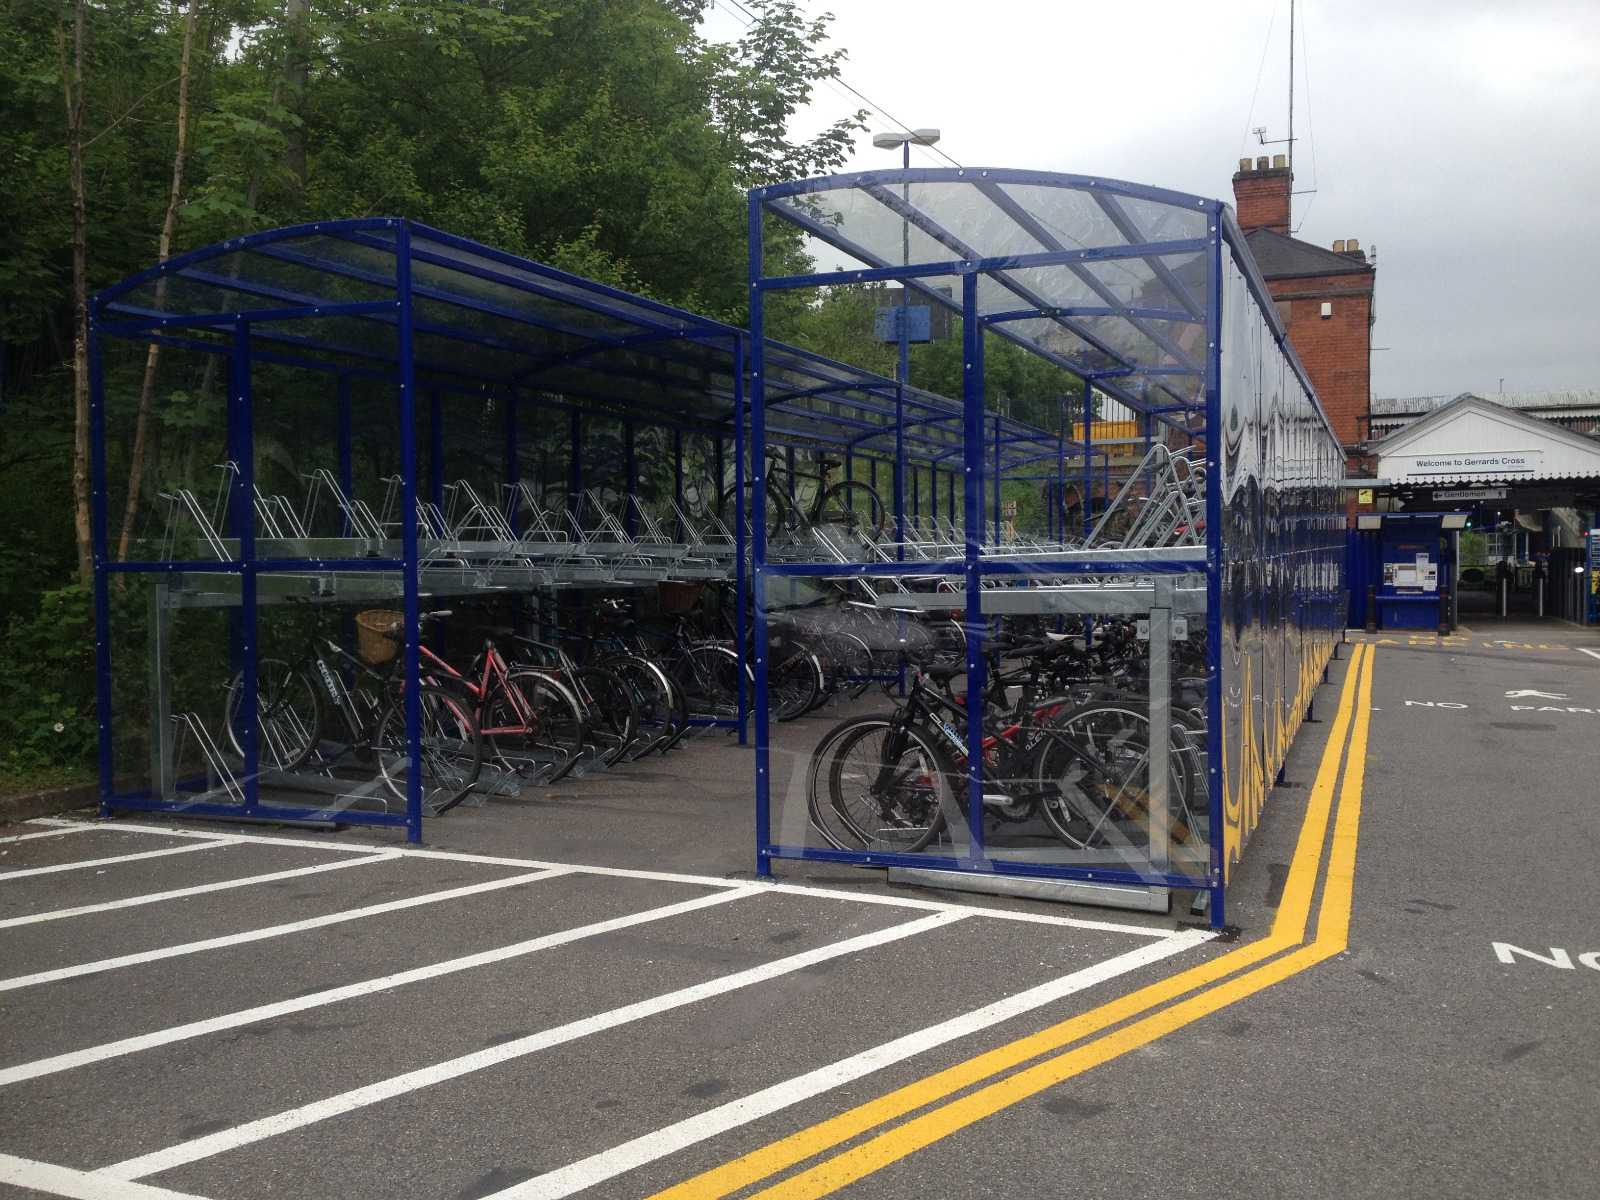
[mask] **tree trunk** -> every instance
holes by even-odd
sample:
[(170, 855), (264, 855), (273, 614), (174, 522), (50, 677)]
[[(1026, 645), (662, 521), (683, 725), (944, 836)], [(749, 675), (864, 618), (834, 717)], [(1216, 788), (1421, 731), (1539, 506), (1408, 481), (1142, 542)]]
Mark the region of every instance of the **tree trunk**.
[[(188, 139), (188, 117), (191, 55), (200, 0), (190, 0), (185, 17), (178, 83), (176, 126), (176, 145), (168, 200), (158, 244), (158, 263), (164, 263), (169, 256), (182, 194)], [(148, 349), (137, 412), (134, 438), (131, 449), (127, 495), (117, 554), (119, 561), (126, 560), (140, 499), (149, 421), (161, 345), (153, 342)], [(167, 281), (163, 278), (157, 283), (157, 308), (163, 307)]]
[(83, 159), (83, 45), (87, 0), (75, 0), (70, 61), (64, 31), (58, 30), (58, 48), (66, 112), (70, 178), (73, 321), (73, 367), (74, 435), (72, 479), (79, 576), (85, 584), (92, 579), (94, 563), (90, 510), (88, 349), (87, 344), (87, 222)]
[(303, 194), (307, 173), (307, 154), (304, 119), (305, 95), (309, 78), (310, 57), (309, 0), (286, 0), (284, 12), (288, 36), (283, 81), (288, 91), (287, 105), (299, 120), (290, 123), (286, 129), (285, 163), (297, 189)]

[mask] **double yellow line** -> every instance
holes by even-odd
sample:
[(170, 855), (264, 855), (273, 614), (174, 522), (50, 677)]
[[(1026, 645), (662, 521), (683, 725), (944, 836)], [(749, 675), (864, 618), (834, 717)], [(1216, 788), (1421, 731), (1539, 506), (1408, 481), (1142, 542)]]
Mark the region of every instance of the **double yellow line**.
[[(1371, 703), (1373, 646), (1358, 644), (1343, 685), (1340, 701), (1312, 790), (1278, 911), (1268, 936), (1038, 1032), (979, 1055), (795, 1133), (656, 1194), (649, 1200), (716, 1200), (740, 1191), (937, 1101), (944, 1102), (752, 1195), (752, 1200), (799, 1200), (824, 1196), (1029, 1097), (1157, 1039), (1340, 953), (1347, 944)], [(1315, 938), (1304, 941), (1335, 794), (1340, 798)], [(1001, 1078), (994, 1077), (1048, 1053), (1047, 1058)], [(1342, 788), (1338, 787), (1341, 761), (1347, 761)], [(1118, 1026), (1092, 1042), (1081, 1040)]]

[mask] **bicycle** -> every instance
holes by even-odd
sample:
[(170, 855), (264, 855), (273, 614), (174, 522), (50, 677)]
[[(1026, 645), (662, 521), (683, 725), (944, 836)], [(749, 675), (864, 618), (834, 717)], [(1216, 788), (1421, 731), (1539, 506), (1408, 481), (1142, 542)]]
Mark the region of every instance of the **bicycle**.
[[(397, 657), (398, 643), (376, 641), (369, 630), (359, 658), (317, 630), (297, 663), (267, 656), (257, 662), (257, 753), (262, 766), (285, 774), (301, 769), (316, 754), (322, 769), (334, 769), (347, 754), (363, 767), (374, 766), (387, 791), (400, 802), (407, 800), (411, 759), (407, 727), (404, 682)], [(484, 745), (481, 728), (458, 689), (424, 678), (419, 691), (423, 803), (433, 812), (445, 811), (461, 802), (481, 772)], [(224, 726), (229, 743), (240, 760), (244, 757), (240, 712), (244, 695), (242, 670), (230, 679), (224, 702)], [(325, 739), (343, 733), (344, 745), (330, 753), (324, 749)], [(424, 623), (450, 615), (449, 609), (422, 615)], [(395, 664), (386, 672), (376, 669), (391, 660)], [(336, 714), (340, 725), (330, 729), (329, 723)]]
[[(1045, 643), (1013, 648), (1031, 660), (1019, 671), (992, 670), (991, 686), (980, 702), (985, 708), (982, 773), (984, 811), (999, 820), (1023, 821), (1038, 813), (1058, 839), (1077, 849), (1135, 845), (1139, 827), (1148, 831), (1149, 742), (1137, 736), (1135, 721), (1107, 722), (1107, 708), (1067, 710), (1068, 697), (1040, 697), (1050, 659), (1067, 651), (1063, 643)], [(828, 732), (814, 751), (808, 786), (808, 814), (814, 827), (836, 848), (879, 848), (914, 854), (929, 847), (965, 809), (967, 698), (953, 696), (948, 686), (966, 667), (950, 663), (913, 668), (908, 696), (891, 715), (851, 718)], [(1172, 777), (1170, 795), (1179, 805), (1168, 831), (1178, 842), (1190, 841), (1194, 830), (1178, 779)], [(1020, 682), (1023, 687), (1014, 705), (1001, 703), (1008, 689)]]
[[(833, 471), (843, 464), (836, 460), (818, 459), (815, 472), (790, 471), (782, 459), (769, 455), (765, 467), (766, 526), (769, 539), (785, 531), (796, 533), (808, 528), (836, 529), (850, 535), (882, 536), (889, 524), (888, 510), (876, 489), (869, 483), (849, 478), (833, 482)], [(732, 521), (738, 484), (726, 486), (719, 499), (718, 515), (725, 522)], [(753, 483), (746, 483), (745, 513), (752, 512)], [(797, 488), (799, 480), (815, 485), (807, 489)]]

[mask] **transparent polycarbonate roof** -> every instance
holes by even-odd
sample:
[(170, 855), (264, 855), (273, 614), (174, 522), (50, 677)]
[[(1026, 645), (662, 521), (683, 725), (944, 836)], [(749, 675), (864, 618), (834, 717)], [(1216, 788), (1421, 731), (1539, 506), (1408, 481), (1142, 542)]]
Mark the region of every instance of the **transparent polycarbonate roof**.
[[(246, 322), (253, 355), (264, 361), (378, 378), (398, 378), (401, 279), (410, 280), (413, 368), (420, 386), (558, 395), (612, 416), (713, 431), (728, 429), (736, 402), (735, 376), (739, 350), (748, 364), (749, 335), (735, 327), (621, 291), (403, 219), (377, 218), (323, 222), (251, 234), (171, 259), (99, 293), (93, 307), (97, 332), (214, 350)], [(772, 441), (853, 447), (868, 452), (893, 451), (898, 384), (885, 377), (771, 341), (765, 347), (768, 433)], [(915, 459), (938, 462), (960, 451), (960, 404), (908, 386), (904, 399), (906, 451)], [(1008, 466), (1033, 461), (1057, 447), (1056, 434), (996, 416), (1002, 459)]]
[(884, 276), (896, 268), (921, 268), (907, 284), (932, 302), (961, 311), (962, 276), (976, 271), (977, 309), (987, 328), (1094, 382), (1096, 387), (1143, 412), (1170, 412), (1203, 407), (1207, 353), (1208, 259), (1221, 207), (1217, 201), (1110, 180), (1027, 171), (942, 168), (868, 172), (782, 184), (756, 191), (766, 214), (803, 229), (817, 253), (819, 285), (837, 263), (839, 281), (858, 269)]

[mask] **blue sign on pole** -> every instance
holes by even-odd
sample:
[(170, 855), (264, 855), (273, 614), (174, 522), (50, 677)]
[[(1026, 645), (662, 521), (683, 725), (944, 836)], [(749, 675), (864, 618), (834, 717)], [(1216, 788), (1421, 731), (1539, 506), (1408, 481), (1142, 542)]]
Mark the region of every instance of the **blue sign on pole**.
[(1600, 623), (1600, 529), (1589, 529), (1587, 537), (1587, 577), (1586, 600), (1587, 622), (1591, 624)]
[(931, 341), (931, 309), (929, 305), (894, 306), (879, 307), (875, 310), (874, 333), (877, 340), (888, 343), (899, 342), (901, 314), (905, 314), (907, 325), (907, 342), (922, 343)]

